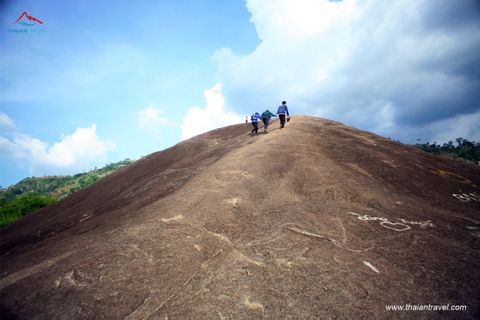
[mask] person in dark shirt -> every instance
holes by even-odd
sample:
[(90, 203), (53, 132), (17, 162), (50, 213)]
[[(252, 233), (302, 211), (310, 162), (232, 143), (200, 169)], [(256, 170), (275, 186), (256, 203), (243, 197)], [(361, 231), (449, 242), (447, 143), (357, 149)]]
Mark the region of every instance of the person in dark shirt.
[(261, 114), (261, 118), (263, 123), (264, 123), (264, 134), (268, 133), (267, 130), (268, 129), (269, 121), (272, 116), (275, 117), (277, 116), (275, 115), (268, 110), (267, 110)]
[(288, 122), (290, 119), (289, 112), (286, 101), (283, 101), (281, 106), (278, 107), (277, 113), (279, 117), (280, 121), (280, 127), (282, 130), (285, 126), (285, 114), (288, 118), (287, 119)]

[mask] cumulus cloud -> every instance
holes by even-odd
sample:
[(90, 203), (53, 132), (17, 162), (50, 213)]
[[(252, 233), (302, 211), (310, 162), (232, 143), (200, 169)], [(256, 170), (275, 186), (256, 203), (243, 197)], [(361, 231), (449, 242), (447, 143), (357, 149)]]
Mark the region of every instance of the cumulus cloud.
[(206, 99), (206, 105), (204, 110), (196, 106), (189, 108), (187, 115), (182, 118), (182, 128), (181, 139), (184, 140), (213, 129), (233, 124), (241, 123), (244, 119), (240, 116), (225, 110), (225, 101), (221, 91), (222, 87), (219, 83), (209, 90), (204, 90), (204, 95)]
[(167, 120), (167, 118), (161, 116), (164, 112), (163, 110), (154, 108), (152, 104), (151, 106), (139, 112), (138, 111), (138, 115), (139, 129), (148, 131), (156, 135), (160, 140), (162, 136), (161, 129), (170, 126), (176, 126), (176, 124)]
[[(211, 58), (218, 65), (217, 80), (221, 85), (225, 104), (240, 114), (246, 113), (245, 106), (261, 105), (272, 108), (284, 100), (288, 101), (291, 112), (328, 118), (394, 138), (402, 136), (403, 142), (412, 142), (420, 132), (432, 138), (440, 133), (432, 129), (441, 127), (433, 124), (450, 120), (453, 124), (459, 116), (478, 113), (480, 108), (480, 10), (475, 0), (456, 1), (442, 0), (372, 0), (368, 1), (350, 0), (337, 1), (319, 0), (246, 0), (261, 43), (250, 55), (237, 55), (228, 48), (220, 48)], [(404, 134), (407, 128), (412, 129), (412, 135)]]
[(49, 148), (46, 144), (37, 139), (34, 139), (24, 135), (22, 139), (17, 141), (24, 143), (24, 149), (28, 150), (31, 156), (32, 169), (35, 171), (45, 168), (83, 168), (91, 162), (106, 161), (106, 153), (116, 148), (116, 144), (109, 140), (102, 142), (96, 133), (96, 124), (88, 128), (79, 128), (71, 135), (63, 136), (60, 142), (57, 142)]
[(27, 159), (30, 165), (30, 174), (35, 175), (60, 174), (71, 173), (90, 168), (93, 164), (102, 163), (107, 160), (107, 152), (116, 148), (116, 144), (109, 140), (101, 140), (96, 133), (96, 123), (88, 128), (78, 128), (72, 135), (65, 135), (61, 137), (61, 141), (55, 143), (51, 146), (40, 140), (19, 132), (13, 121), (7, 122), (10, 128), (15, 131), (8, 135), (12, 137), (9, 139), (0, 135), (0, 153), (5, 157), (17, 159)]
[(437, 142), (437, 144), (443, 144), (449, 141), (455, 141), (455, 139), (461, 137), (473, 141), (480, 142), (477, 138), (480, 138), (480, 111), (476, 113), (468, 115), (458, 115), (455, 117), (433, 123), (426, 128), (430, 133), (431, 138), (430, 143)]
[(26, 153), (14, 143), (6, 138), (2, 136), (0, 136), (0, 152), (4, 157), (16, 159), (21, 159), (26, 157)]
[(4, 113), (2, 112), (0, 112), (0, 127), (12, 131), (14, 131), (16, 128), (14, 121)]

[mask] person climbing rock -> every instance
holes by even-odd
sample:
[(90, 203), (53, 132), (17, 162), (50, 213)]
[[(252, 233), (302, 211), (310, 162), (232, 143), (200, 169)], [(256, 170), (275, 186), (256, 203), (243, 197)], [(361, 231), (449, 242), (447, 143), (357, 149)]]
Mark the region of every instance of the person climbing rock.
[(279, 117), (280, 121), (280, 127), (282, 130), (285, 126), (285, 114), (288, 118), (287, 119), (288, 122), (290, 119), (289, 112), (286, 101), (283, 101), (281, 106), (278, 107), (277, 113)]
[(253, 126), (253, 130), (251, 131), (251, 135), (258, 135), (258, 122), (260, 118), (260, 114), (257, 112), (251, 116), (251, 121)]
[(263, 123), (264, 123), (264, 134), (268, 133), (267, 128), (268, 130), (269, 121), (271, 118), (272, 117), (277, 117), (267, 109), (266, 111), (261, 114), (261, 118)]

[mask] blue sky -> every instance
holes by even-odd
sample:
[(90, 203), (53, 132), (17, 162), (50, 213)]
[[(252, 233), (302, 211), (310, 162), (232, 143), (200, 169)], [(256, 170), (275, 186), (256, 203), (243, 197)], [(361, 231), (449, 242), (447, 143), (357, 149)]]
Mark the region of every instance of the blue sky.
[[(195, 0), (103, 1), (8, 0), (1, 3), (0, 59), (0, 185), (6, 187), (30, 176), (73, 174), (127, 158), (137, 159), (143, 155), (162, 150), (199, 133), (234, 123), (241, 123), (246, 115), (267, 109), (274, 110), (282, 100), (288, 101), (291, 113), (324, 117), (408, 143), (434, 141), (441, 143), (461, 137), (480, 142), (480, 8), (476, 0), (451, 1), (447, 0), (348, 0), (338, 1), (316, 0), (249, 0), (209, 1)], [(27, 27), (13, 23), (23, 11), (43, 22)], [(16, 32), (12, 29), (44, 29), (45, 33), (36, 34)]]

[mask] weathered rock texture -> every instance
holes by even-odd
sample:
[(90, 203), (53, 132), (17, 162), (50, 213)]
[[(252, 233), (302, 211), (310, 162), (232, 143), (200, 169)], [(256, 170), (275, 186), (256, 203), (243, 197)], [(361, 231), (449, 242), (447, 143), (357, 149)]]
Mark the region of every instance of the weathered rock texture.
[[(1, 230), (1, 298), (2, 318), (58, 318), (290, 318), (403, 318), (419, 317), (474, 318), (480, 316), (480, 168), (438, 157), (340, 123), (312, 117), (295, 116), (282, 131), (274, 121), (269, 134), (249, 137), (250, 125), (236, 125), (212, 131), (183, 142), (169, 149), (148, 156), (94, 184)], [(465, 311), (386, 311), (386, 305), (467, 305)]]

